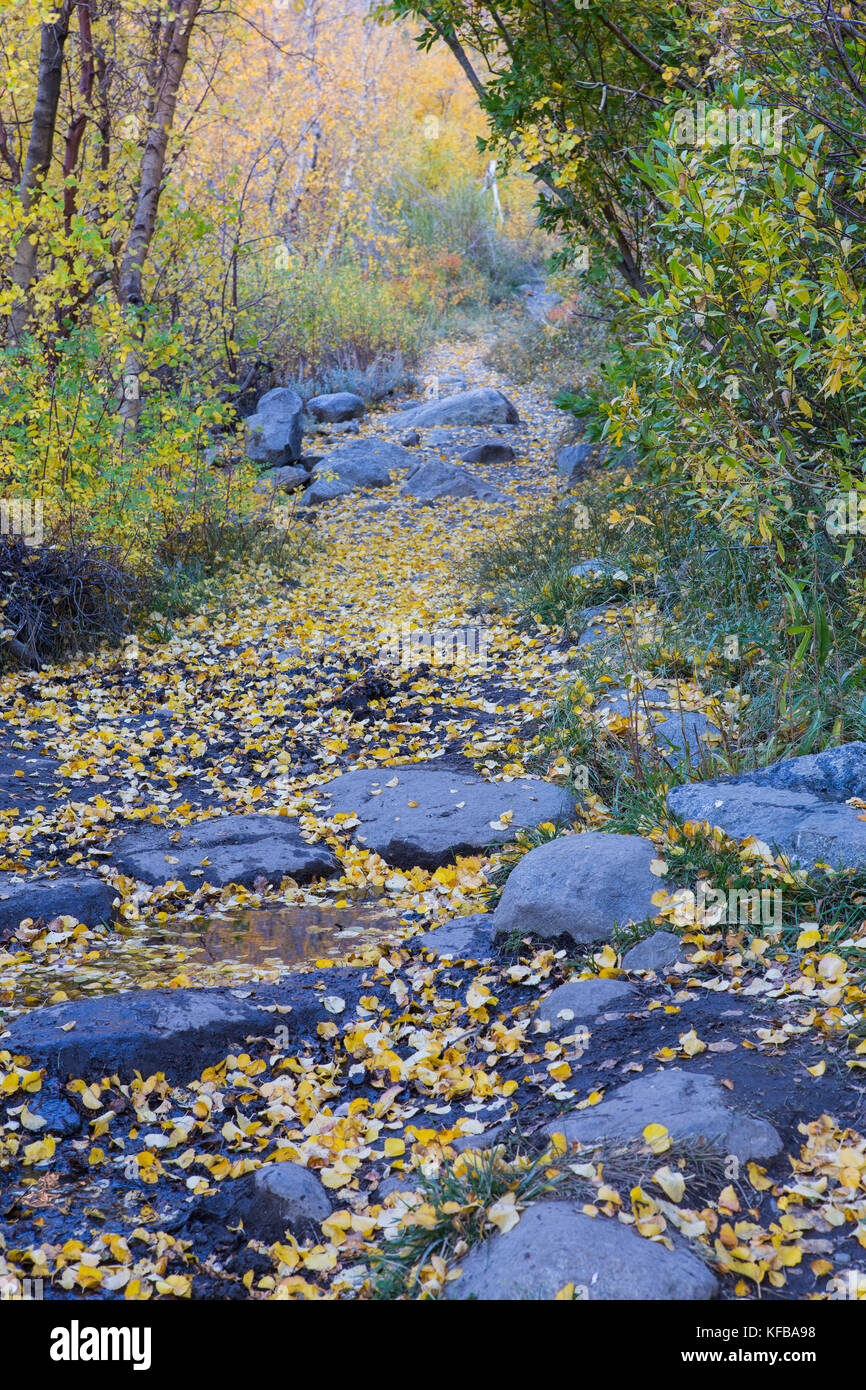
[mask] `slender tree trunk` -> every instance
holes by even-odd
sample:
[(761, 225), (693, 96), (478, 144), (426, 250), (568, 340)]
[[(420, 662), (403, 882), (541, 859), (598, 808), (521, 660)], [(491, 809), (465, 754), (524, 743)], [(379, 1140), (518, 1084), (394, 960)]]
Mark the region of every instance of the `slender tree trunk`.
[[(143, 308), (142, 284), (143, 272), (155, 230), (169, 138), (174, 117), (178, 93), (187, 62), (191, 36), (201, 8), (202, 0), (173, 0), (175, 17), (167, 27), (161, 52), (161, 69), (155, 76), (151, 118), (140, 170), (135, 210), (121, 265), (119, 281), (119, 297), (122, 306), (134, 312)], [(120, 407), (122, 433), (134, 431), (139, 419), (141, 407), (139, 380), (141, 364), (138, 354), (130, 349), (123, 370), (123, 395)]]
[[(29, 213), (36, 202), (40, 182), (48, 172), (52, 156), (62, 75), (64, 46), (68, 35), (71, 5), (69, 0), (63, 0), (55, 20), (42, 25), (36, 95), (27, 152), (19, 186), (19, 198), (25, 213)], [(36, 229), (32, 222), (25, 226), (17, 246), (11, 276), (13, 282), (20, 292), (20, 297), (13, 307), (10, 316), (12, 334), (16, 339), (23, 332), (29, 315), (29, 290), (35, 274), (37, 253)]]

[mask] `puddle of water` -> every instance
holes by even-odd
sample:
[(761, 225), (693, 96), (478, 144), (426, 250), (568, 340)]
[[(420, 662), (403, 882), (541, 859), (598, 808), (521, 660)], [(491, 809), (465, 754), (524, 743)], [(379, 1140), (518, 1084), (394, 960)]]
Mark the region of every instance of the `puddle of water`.
[(158, 924), (123, 925), (99, 942), (98, 958), (44, 964), (34, 960), (20, 969), (12, 993), (2, 1001), (12, 1007), (12, 1017), (22, 1008), (48, 1003), (59, 990), (69, 999), (114, 993), (122, 989), (163, 987), (179, 979), (198, 986), (241, 983), (278, 977), (288, 969), (302, 969), (318, 959), (339, 959), (393, 935), (414, 918), (412, 914), (389, 913), (369, 898), (338, 907), (331, 903), (303, 907), (281, 906), (236, 912), (230, 915), (175, 919)]
[(250, 965), (298, 965), (319, 958), (339, 957), (399, 928), (401, 917), (354, 905), (342, 909), (329, 906), (300, 908), (282, 907), (244, 911), (229, 918), (212, 918), (202, 923), (202, 929), (184, 934), (191, 948), (190, 955), (212, 962), (231, 960)]

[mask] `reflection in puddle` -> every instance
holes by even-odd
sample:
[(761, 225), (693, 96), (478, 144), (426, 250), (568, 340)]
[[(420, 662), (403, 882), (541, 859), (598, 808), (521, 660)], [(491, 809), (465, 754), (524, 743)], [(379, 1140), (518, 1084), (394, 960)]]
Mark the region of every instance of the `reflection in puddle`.
[[(22, 967), (12, 990), (0, 1002), (11, 1010), (7, 1022), (23, 1008), (136, 988), (232, 985), (278, 978), (286, 972), (313, 967), (317, 960), (359, 957), (368, 945), (394, 939), (402, 929), (421, 918), (417, 912), (387, 912), (386, 901), (369, 897), (336, 905), (331, 901), (303, 907), (285, 905), (213, 915), (165, 917), (161, 922), (123, 923), (87, 943), (92, 947), (84, 956), (65, 953), (65, 957), (30, 962)], [(5, 1014), (0, 1010), (0, 1032)]]
[(298, 964), (320, 958), (338, 957), (386, 933), (399, 929), (401, 917), (354, 905), (344, 908), (328, 906), (303, 908), (281, 907), (240, 912), (227, 919), (213, 918), (202, 922), (203, 929), (186, 934), (192, 957), (201, 957), (213, 962), (233, 960), (246, 964)]

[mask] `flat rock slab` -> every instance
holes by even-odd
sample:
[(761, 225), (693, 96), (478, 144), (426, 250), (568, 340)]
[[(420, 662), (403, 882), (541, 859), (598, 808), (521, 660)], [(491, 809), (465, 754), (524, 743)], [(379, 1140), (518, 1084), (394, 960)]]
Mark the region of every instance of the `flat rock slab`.
[(109, 923), (113, 916), (113, 905), (117, 891), (103, 880), (86, 874), (66, 874), (52, 879), (44, 877), (15, 881), (17, 876), (0, 872), (0, 931), (16, 929), (24, 918), (42, 918), (47, 922), (58, 916), (71, 916), (91, 927), (101, 922)]
[(756, 772), (675, 787), (667, 794), (668, 811), (683, 820), (706, 821), (738, 840), (754, 836), (786, 854), (797, 865), (810, 867), (824, 861), (835, 867), (853, 867), (866, 863), (866, 823), (859, 818), (864, 812), (844, 804), (851, 797), (866, 798), (866, 742), (853, 742), (824, 752), (783, 761)]
[(332, 1206), (322, 1182), (316, 1175), (301, 1164), (282, 1162), (267, 1164), (254, 1172), (222, 1182), (216, 1195), (201, 1199), (193, 1218), (215, 1221), (236, 1228), (241, 1221), (248, 1237), (270, 1243), (283, 1239), (287, 1230), (299, 1239), (314, 1238), (320, 1234), (320, 1223), (331, 1214)]
[(668, 969), (680, 960), (685, 960), (695, 947), (686, 944), (674, 933), (666, 931), (657, 931), (638, 943), (624, 954), (622, 961), (623, 969), (636, 972), (647, 971), (659, 972)]
[(461, 1278), (447, 1285), (448, 1300), (476, 1299), (501, 1301), (550, 1300), (569, 1283), (574, 1285), (577, 1296), (591, 1300), (665, 1301), (670, 1300), (710, 1300), (719, 1291), (715, 1277), (697, 1257), (679, 1243), (672, 1252), (660, 1243), (647, 1240), (614, 1219), (585, 1216), (567, 1202), (543, 1202), (530, 1207), (511, 1230), (473, 1249), (463, 1261)]
[(122, 873), (155, 885), (186, 878), (201, 868), (201, 881), (218, 887), (233, 883), (251, 887), (260, 876), (273, 883), (288, 875), (301, 884), (339, 872), (339, 862), (328, 846), (303, 841), (296, 820), (276, 815), (242, 814), (200, 821), (177, 830), (170, 827), (150, 827), (125, 832), (112, 849), (112, 862)]
[(492, 959), (496, 954), (493, 944), (493, 914), (472, 914), (444, 924), (435, 929), (410, 939), (408, 945), (413, 949), (428, 949), (440, 956), (446, 956), (455, 959)]
[(782, 1151), (782, 1139), (769, 1121), (745, 1115), (731, 1106), (729, 1094), (716, 1079), (706, 1074), (670, 1069), (654, 1074), (644, 1075), (620, 1087), (599, 1104), (584, 1111), (563, 1116), (546, 1127), (547, 1134), (562, 1133), (568, 1142), (588, 1144), (607, 1139), (641, 1142), (645, 1127), (651, 1124), (662, 1124), (674, 1139), (702, 1139), (716, 1142), (721, 1153), (735, 1157), (740, 1161), (770, 1159)]
[(242, 1050), (247, 1036), (272, 1036), (282, 1024), (293, 1032), (325, 1018), (320, 1001), (296, 997), (291, 1013), (279, 1014), (264, 1007), (284, 999), (287, 992), (262, 986), (249, 988), (242, 999), (228, 988), (133, 990), (96, 998), (40, 1007), (14, 1021), (0, 1047), (53, 1068), (56, 1072), (91, 1079), (116, 1073), (129, 1078), (137, 1069), (145, 1077), (160, 1070), (181, 1079), (191, 1078), (235, 1048)]
[(590, 1022), (600, 1014), (612, 1010), (626, 1009), (632, 1006), (638, 997), (636, 990), (626, 982), (600, 978), (571, 981), (559, 987), (543, 1000), (534, 1016), (535, 1021), (549, 1022), (551, 1033), (572, 1032), (579, 1024)]
[(659, 888), (659, 880), (650, 873), (649, 864), (657, 856), (653, 843), (640, 837), (597, 831), (560, 837), (533, 849), (521, 859), (510, 874), (494, 916), (497, 933), (530, 932), (545, 939), (567, 936), (582, 945), (610, 939), (616, 926), (645, 920), (657, 914), (651, 900)]
[(461, 426), (511, 424), (520, 423), (517, 408), (497, 389), (486, 387), (479, 387), (427, 402), (392, 416), (390, 422), (391, 428), (426, 428), (436, 426)]
[[(533, 827), (547, 820), (570, 819), (576, 806), (571, 795), (540, 779), (522, 778), (507, 782), (488, 782), (476, 775), (446, 770), (434, 762), (354, 771), (341, 775), (321, 789), (332, 805), (330, 813), (358, 814), (360, 824), (351, 831), (356, 840), (396, 866), (434, 868), (454, 861), (457, 856), (481, 853), (486, 847), (509, 842), (518, 828)], [(507, 826), (500, 823), (501, 815), (511, 810), (514, 815)]]
[(40, 804), (46, 804), (57, 795), (56, 783), (62, 782), (58, 761), (47, 756), (13, 748), (0, 748), (0, 811), (12, 809), (33, 808)]

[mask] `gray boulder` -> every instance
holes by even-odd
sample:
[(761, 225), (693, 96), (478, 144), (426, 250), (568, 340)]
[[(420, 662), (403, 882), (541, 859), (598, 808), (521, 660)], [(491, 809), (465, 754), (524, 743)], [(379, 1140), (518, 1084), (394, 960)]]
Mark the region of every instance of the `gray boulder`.
[(492, 915), (479, 913), (457, 918), (423, 934), (411, 938), (407, 944), (412, 949), (427, 949), (434, 952), (439, 956), (457, 959), (485, 959), (494, 957)]
[(303, 403), (298, 393), (288, 388), (276, 388), (262, 396), (258, 403), (256, 413), (245, 420), (246, 454), (252, 461), (275, 465), (282, 465), (294, 462), (300, 456), (302, 444), (302, 425)]
[(650, 899), (662, 885), (648, 868), (657, 853), (652, 843), (640, 837), (596, 831), (560, 837), (533, 849), (522, 858), (510, 874), (494, 916), (496, 933), (531, 932), (543, 938), (569, 936), (580, 945), (609, 940), (616, 926), (641, 921), (657, 913)]
[[(538, 779), (522, 778), (509, 782), (487, 782), (475, 774), (448, 771), (434, 763), (357, 770), (339, 776), (320, 790), (330, 803), (331, 812), (356, 812), (361, 823), (351, 832), (359, 842), (379, 853), (388, 863), (402, 867), (419, 866), (432, 869), (454, 861), (457, 856), (474, 854), (491, 845), (510, 841), (519, 827), (534, 827), (540, 823), (573, 816), (574, 799), (559, 788)], [(506, 811), (514, 811), (510, 824), (500, 825), (500, 816)]]
[(390, 469), (408, 468), (416, 462), (412, 454), (397, 444), (376, 438), (366, 438), (353, 441), (327, 453), (313, 466), (312, 479), (334, 478), (352, 488), (373, 488), (387, 486), (391, 481)]
[(319, 1237), (321, 1222), (330, 1215), (332, 1208), (327, 1192), (319, 1178), (303, 1165), (290, 1162), (268, 1164), (239, 1178), (224, 1180), (215, 1195), (201, 1199), (194, 1217), (236, 1228), (242, 1221), (245, 1236), (271, 1244), (283, 1238), (287, 1230), (300, 1240)]
[(580, 442), (563, 446), (556, 455), (556, 471), (562, 477), (575, 480), (584, 477), (603, 462), (606, 454), (606, 446), (599, 443)]
[[(608, 602), (582, 610), (580, 621), (587, 624), (577, 639), (577, 647), (594, 645), (620, 635), (621, 630), (619, 625), (608, 624), (606, 615), (614, 610)], [(620, 622), (623, 628), (627, 629), (631, 626), (629, 620), (621, 618)]]
[[(639, 720), (643, 721), (660, 751), (677, 762), (684, 758), (699, 760), (708, 749), (708, 732), (717, 729), (701, 711), (680, 709), (668, 690), (647, 688), (637, 693), (622, 689), (609, 692), (598, 704), (597, 711), (601, 716), (616, 715), (628, 718), (634, 727)], [(656, 718), (664, 709), (671, 712), (661, 718)]]
[(584, 1215), (568, 1203), (551, 1201), (531, 1206), (510, 1231), (474, 1248), (463, 1261), (461, 1277), (447, 1285), (446, 1297), (451, 1300), (479, 1299), (501, 1301), (552, 1300), (567, 1284), (574, 1284), (577, 1298), (602, 1301), (630, 1301), (709, 1300), (718, 1293), (717, 1281), (706, 1265), (679, 1242), (673, 1251), (634, 1232), (615, 1220)]
[(113, 917), (113, 906), (117, 893), (113, 887), (97, 877), (85, 874), (66, 873), (52, 879), (44, 876), (15, 881), (17, 876), (10, 873), (0, 873), (0, 932), (16, 929), (24, 918), (41, 919), (48, 923), (55, 917), (69, 915), (91, 927), (100, 922), (110, 923)]
[(187, 879), (195, 869), (202, 869), (201, 881), (219, 887), (233, 882), (250, 888), (260, 876), (273, 883), (288, 875), (301, 884), (339, 872), (339, 862), (327, 845), (307, 843), (301, 836), (297, 822), (289, 817), (252, 813), (203, 820), (180, 829), (146, 826), (125, 832), (112, 848), (112, 862), (123, 874), (157, 885), (172, 879)]
[(278, 490), (287, 491), (295, 491), (306, 486), (309, 481), (309, 476), (305, 467), (298, 465), (285, 465), (271, 468), (262, 473), (255, 486), (257, 491), (270, 492)]
[(746, 1115), (732, 1106), (730, 1093), (711, 1075), (668, 1069), (654, 1074), (645, 1074), (620, 1087), (596, 1106), (559, 1117), (546, 1127), (546, 1134), (562, 1133), (569, 1143), (576, 1142), (585, 1145), (604, 1139), (641, 1142), (645, 1127), (651, 1124), (662, 1124), (674, 1139), (701, 1139), (714, 1142), (722, 1154), (736, 1157), (740, 1161), (770, 1159), (782, 1151), (782, 1139), (769, 1121)]
[(694, 948), (686, 945), (677, 934), (666, 931), (657, 931), (635, 945), (623, 955), (622, 963), (623, 969), (634, 972), (651, 971), (659, 972), (667, 969), (680, 960), (684, 960)]
[(391, 417), (391, 428), (427, 428), (435, 426), (480, 426), (519, 423), (519, 415), (513, 404), (497, 389), (486, 387), (479, 387), (426, 402)]
[(496, 441), (485, 441), (468, 448), (459, 455), (460, 459), (465, 462), (483, 465), (498, 465), (514, 462), (517, 456), (512, 446)]
[(843, 803), (850, 797), (866, 799), (866, 742), (857, 742), (774, 764), (763, 770), (721, 779), (691, 783), (671, 789), (666, 800), (670, 813), (684, 820), (707, 821), (737, 840), (755, 836), (790, 856), (795, 864), (809, 867), (824, 861), (835, 867), (852, 867), (866, 863), (866, 822), (859, 819), (860, 811)]
[(568, 571), (569, 576), (576, 579), (587, 581), (594, 581), (619, 572), (619, 567), (602, 559), (593, 558), (578, 562), (571, 566)]
[(336, 423), (362, 418), (365, 413), (365, 404), (361, 397), (351, 392), (337, 392), (313, 397), (307, 403), (307, 412), (318, 422)]
[(505, 501), (504, 495), (491, 484), (464, 468), (439, 460), (432, 460), (414, 470), (402, 489), (402, 495), (410, 497), (423, 504), (430, 504), (445, 498), (473, 498), (485, 501)]
[(336, 478), (318, 477), (312, 480), (300, 498), (300, 505), (306, 507), (316, 507), (325, 503), (350, 494), (355, 490), (351, 485)]
[(579, 1024), (591, 1022), (597, 1015), (612, 1010), (627, 1009), (633, 1005), (638, 996), (634, 988), (626, 983), (614, 979), (599, 978), (593, 979), (570, 981), (556, 989), (541, 1002), (534, 1016), (535, 1021), (550, 1022), (550, 1033), (572, 1032)]

